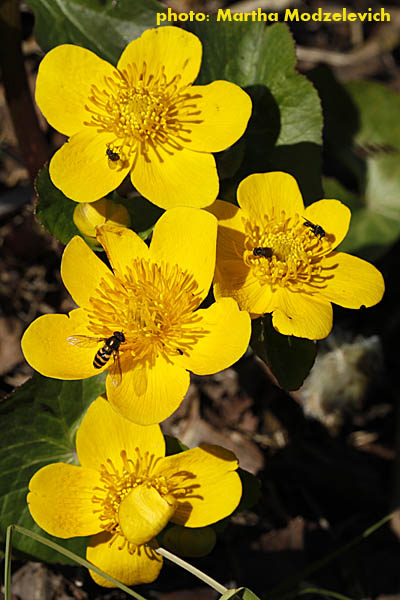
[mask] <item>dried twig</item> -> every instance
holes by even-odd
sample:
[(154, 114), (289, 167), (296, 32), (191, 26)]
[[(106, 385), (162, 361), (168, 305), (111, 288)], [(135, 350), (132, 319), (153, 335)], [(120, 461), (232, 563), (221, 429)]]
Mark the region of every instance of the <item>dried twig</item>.
[(386, 10), (391, 13), (391, 21), (381, 25), (365, 44), (354, 50), (346, 53), (330, 50), (298, 46), (296, 51), (298, 60), (314, 63), (324, 63), (334, 67), (347, 67), (356, 65), (370, 60), (380, 55), (393, 51), (400, 43), (400, 10), (391, 8)]

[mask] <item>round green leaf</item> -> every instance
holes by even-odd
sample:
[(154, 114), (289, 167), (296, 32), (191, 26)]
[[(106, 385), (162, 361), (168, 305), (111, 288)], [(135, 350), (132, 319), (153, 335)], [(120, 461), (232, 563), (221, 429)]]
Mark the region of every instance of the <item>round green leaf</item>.
[(155, 0), (89, 0), (28, 0), (28, 3), (35, 12), (36, 22), (35, 33), (38, 41), (43, 50), (47, 51), (58, 45), (68, 43), (74, 44), (88, 48), (104, 59), (116, 64), (122, 51), (127, 44), (141, 35), (145, 29), (156, 26), (156, 14), (165, 12), (164, 8)]
[[(204, 49), (202, 66), (197, 83), (206, 84), (217, 79), (225, 79), (244, 87), (253, 100), (253, 113), (244, 137), (236, 144), (245, 145), (241, 165), (234, 177), (235, 185), (249, 173), (281, 170), (289, 172), (297, 178), (306, 202), (318, 199), (322, 194), (320, 175), (320, 153), (322, 134), (322, 114), (320, 100), (312, 83), (305, 77), (295, 71), (296, 60), (294, 43), (291, 33), (285, 24), (277, 23), (266, 28), (263, 23), (245, 22), (190, 23), (191, 30), (200, 37)], [(220, 197), (229, 201), (232, 182), (227, 180), (222, 187)], [(225, 176), (227, 169), (226, 164), (219, 166), (226, 153), (220, 153), (217, 158), (220, 173)], [(239, 159), (236, 152), (234, 159)]]
[[(12, 524), (16, 524), (43, 535), (59, 543), (59, 539), (48, 536), (34, 523), (28, 510), (26, 500), (29, 482), (34, 473), (42, 467), (53, 462), (76, 463), (75, 442), (75, 434), (82, 418), (91, 402), (105, 391), (105, 373), (83, 381), (64, 381), (46, 378), (36, 373), (29, 381), (19, 388), (0, 404), (0, 534), (4, 543), (7, 527)], [(27, 537), (14, 535), (13, 549), (31, 557), (50, 562), (70, 563), (68, 559)], [(62, 541), (63, 546), (81, 556), (85, 556), (86, 538), (76, 538)]]
[(35, 181), (35, 189), (37, 197), (37, 202), (35, 208), (35, 214), (42, 226), (62, 243), (66, 244), (76, 235), (81, 235), (73, 221), (73, 214), (76, 206), (75, 202), (65, 196), (59, 189), (55, 187), (50, 178), (48, 167), (46, 164), (40, 171)]

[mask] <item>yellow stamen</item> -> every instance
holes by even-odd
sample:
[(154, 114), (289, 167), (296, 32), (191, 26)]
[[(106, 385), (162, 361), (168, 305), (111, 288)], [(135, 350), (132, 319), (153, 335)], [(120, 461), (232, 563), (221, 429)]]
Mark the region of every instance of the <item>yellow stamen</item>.
[[(331, 243), (329, 233), (322, 239), (313, 233), (309, 228), (304, 226), (304, 219), (298, 214), (286, 218), (285, 211), (280, 211), (264, 217), (264, 223), (260, 226), (245, 220), (245, 237), (243, 259), (246, 264), (261, 283), (269, 283), (274, 287), (279, 285), (287, 287), (294, 291), (311, 291), (315, 288), (323, 288), (325, 279), (320, 264), (321, 258), (331, 251)], [(254, 248), (271, 248), (271, 256), (265, 256), (254, 254)]]
[(92, 86), (86, 107), (91, 119), (83, 124), (96, 128), (100, 132), (110, 132), (116, 135), (110, 147), (121, 156), (126, 157), (137, 151), (146, 154), (150, 148), (161, 146), (169, 153), (182, 148), (182, 142), (187, 142), (190, 138), (190, 124), (198, 123), (200, 112), (196, 106), (196, 95), (188, 93), (187, 86), (181, 84), (181, 75), (175, 75), (171, 80), (167, 79), (163, 65), (157, 74), (148, 74), (145, 61), (140, 68), (135, 64), (130, 64), (122, 71), (116, 71), (114, 77), (105, 77), (103, 87)]
[(209, 333), (198, 325), (200, 317), (194, 312), (201, 302), (202, 295), (194, 278), (188, 273), (181, 270), (178, 266), (165, 263), (158, 265), (143, 259), (137, 259), (132, 263), (123, 277), (110, 274), (109, 278), (103, 279), (96, 295), (91, 298), (88, 316), (91, 330), (94, 336), (108, 337), (115, 331), (123, 332), (126, 340), (120, 347), (121, 356), (128, 352), (137, 360), (145, 360), (152, 364), (158, 355), (162, 355), (168, 362), (180, 355), (188, 355), (198, 340)]

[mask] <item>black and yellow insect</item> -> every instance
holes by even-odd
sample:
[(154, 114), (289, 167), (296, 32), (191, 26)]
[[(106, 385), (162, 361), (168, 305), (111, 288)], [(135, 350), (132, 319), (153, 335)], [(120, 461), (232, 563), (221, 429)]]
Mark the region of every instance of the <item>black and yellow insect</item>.
[(112, 336), (105, 338), (101, 338), (81, 335), (71, 336), (66, 339), (71, 344), (76, 346), (89, 348), (103, 342), (103, 345), (96, 353), (93, 360), (93, 367), (99, 369), (106, 365), (112, 355), (113, 359), (113, 364), (110, 366), (109, 371), (111, 378), (115, 386), (119, 385), (121, 381), (122, 375), (119, 357), (119, 351), (120, 347), (125, 341), (125, 337), (124, 333), (118, 331), (114, 331)]

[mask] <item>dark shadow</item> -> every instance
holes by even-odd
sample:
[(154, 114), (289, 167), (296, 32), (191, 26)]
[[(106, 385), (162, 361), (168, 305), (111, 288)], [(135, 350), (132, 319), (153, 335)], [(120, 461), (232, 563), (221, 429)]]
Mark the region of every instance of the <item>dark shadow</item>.
[(253, 105), (252, 114), (245, 132), (241, 139), (228, 149), (215, 155), (219, 175), (221, 182), (221, 188), (219, 197), (226, 199), (226, 189), (236, 188), (241, 180), (253, 173), (268, 171), (268, 158), (278, 138), (280, 130), (280, 113), (279, 108), (273, 96), (267, 87), (263, 85), (253, 85), (244, 90), (250, 95)]
[(307, 72), (307, 76), (312, 82), (320, 95), (324, 118), (323, 140), (324, 138), (323, 169), (324, 174), (338, 179), (348, 188), (358, 192), (362, 191), (366, 170), (365, 157), (359, 156), (355, 150), (354, 139), (360, 127), (360, 119), (358, 109), (342, 84), (338, 82), (330, 69), (324, 65)]

